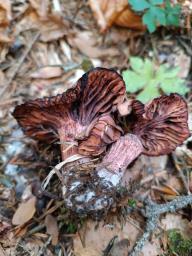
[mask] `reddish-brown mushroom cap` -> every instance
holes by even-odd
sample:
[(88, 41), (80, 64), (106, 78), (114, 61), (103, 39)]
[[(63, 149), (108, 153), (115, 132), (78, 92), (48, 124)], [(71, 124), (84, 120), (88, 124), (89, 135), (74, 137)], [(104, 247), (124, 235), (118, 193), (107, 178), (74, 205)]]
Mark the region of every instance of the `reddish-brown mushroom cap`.
[[(111, 121), (110, 113), (115, 110), (117, 105), (124, 101), (125, 93), (125, 85), (120, 75), (115, 71), (103, 68), (95, 68), (84, 74), (78, 81), (75, 87), (68, 90), (63, 94), (51, 97), (29, 101), (16, 107), (13, 113), (19, 124), (23, 129), (25, 134), (39, 140), (43, 140), (49, 142), (60, 138), (61, 143), (72, 143), (76, 140), (88, 138), (87, 129), (91, 132), (91, 136), (98, 135), (98, 131), (97, 131), (99, 124), (97, 121), (102, 115), (108, 113), (108, 118), (104, 118), (102, 122), (107, 122), (102, 128), (106, 129)], [(109, 136), (111, 140), (100, 139), (102, 145), (99, 144), (97, 139), (92, 141), (98, 145), (95, 148), (96, 152), (93, 155), (103, 151), (106, 145), (118, 139), (117, 132), (117, 128), (114, 124), (110, 124), (109, 134), (110, 130), (111, 129), (115, 128), (113, 138)], [(89, 149), (90, 141), (88, 140), (86, 146), (86, 140), (80, 144), (88, 151), (93, 151)], [(100, 132), (106, 134), (106, 132), (100, 130)], [(91, 125), (93, 131), (89, 130)]]
[[(141, 154), (145, 154), (151, 156), (157, 156), (170, 153), (190, 135), (187, 122), (188, 120), (188, 114), (187, 105), (184, 99), (177, 94), (172, 94), (169, 96), (162, 96), (153, 100), (146, 105), (136, 100), (132, 100), (132, 112), (126, 116), (126, 124), (123, 128), (126, 135), (122, 136), (115, 142), (113, 144), (104, 157), (101, 163), (101, 166), (119, 175), (123, 175), (124, 172), (129, 164)], [(109, 174), (101, 168), (97, 172), (101, 171), (107, 175)], [(129, 122), (129, 128), (127, 125)]]
[(160, 97), (153, 100), (145, 106), (141, 104), (137, 100), (133, 105), (133, 109), (132, 116), (136, 119), (132, 124), (132, 132), (137, 135), (140, 139), (144, 148), (143, 153), (150, 156), (156, 156), (166, 154), (168, 154), (173, 151), (176, 147), (184, 142), (188, 138), (190, 134), (187, 121), (188, 121), (188, 114), (187, 105), (184, 99), (180, 95), (176, 94), (172, 94), (168, 96), (165, 95)]

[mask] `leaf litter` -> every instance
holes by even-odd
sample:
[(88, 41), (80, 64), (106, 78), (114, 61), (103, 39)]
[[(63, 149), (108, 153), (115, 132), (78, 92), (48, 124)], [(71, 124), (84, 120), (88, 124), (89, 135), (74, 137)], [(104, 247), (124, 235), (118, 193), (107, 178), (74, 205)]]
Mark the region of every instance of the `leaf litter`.
[[(121, 72), (129, 68), (129, 62), (130, 56), (138, 56), (142, 58), (154, 58), (154, 52), (159, 62), (181, 66), (180, 77), (187, 80), (187, 84), (191, 87), (191, 78), (190, 74), (191, 64), (189, 55), (190, 49), (190, 41), (186, 34), (173, 34), (169, 33), (164, 37), (160, 35), (152, 35), (152, 41), (144, 31), (128, 30), (120, 26), (128, 27), (129, 20), (116, 18), (119, 10), (114, 8), (110, 1), (95, 1), (96, 6), (90, 9), (91, 1), (87, 4), (76, 1), (39, 1), (35, 0), (27, 1), (23, 0), (9, 1), (0, 1), (0, 31), (0, 90), (2, 95), (0, 105), (0, 162), (0, 254), (5, 255), (27, 255), (32, 252), (36, 255), (53, 255), (57, 254), (62, 255), (91, 255), (126, 255), (133, 247), (139, 237), (143, 233), (145, 220), (139, 213), (143, 205), (142, 201), (150, 196), (155, 202), (162, 203), (189, 192), (191, 188), (191, 148), (188, 142), (174, 153), (176, 158), (168, 156), (161, 158), (140, 157), (129, 169), (126, 175), (125, 183), (129, 183), (131, 194), (130, 198), (136, 200), (136, 206), (134, 210), (129, 206), (119, 212), (118, 220), (112, 216), (98, 224), (94, 221), (81, 219), (71, 215), (64, 206), (58, 187), (61, 181), (56, 177), (52, 178), (44, 192), (40, 185), (54, 167), (61, 162), (57, 143), (53, 151), (49, 145), (40, 145), (21, 134), (17, 135), (19, 129), (10, 114), (15, 105), (29, 99), (40, 97), (56, 95), (71, 87), (74, 83), (84, 72), (81, 67), (84, 57), (88, 58), (94, 64), (109, 68), (114, 67)], [(160, 227), (142, 249), (141, 255), (157, 255), (164, 252), (168, 243), (165, 233), (171, 229), (177, 228), (189, 239), (191, 235), (191, 206), (174, 214), (166, 213), (159, 222)], [(190, 92), (187, 98), (191, 113)], [(184, 8), (191, 7), (187, 0)], [(23, 191), (30, 185), (29, 193)], [(102, 4), (108, 6), (104, 11)], [(162, 35), (168, 31), (161, 30)], [(99, 29), (104, 32), (101, 36)], [(99, 27), (95, 23), (93, 14)]]

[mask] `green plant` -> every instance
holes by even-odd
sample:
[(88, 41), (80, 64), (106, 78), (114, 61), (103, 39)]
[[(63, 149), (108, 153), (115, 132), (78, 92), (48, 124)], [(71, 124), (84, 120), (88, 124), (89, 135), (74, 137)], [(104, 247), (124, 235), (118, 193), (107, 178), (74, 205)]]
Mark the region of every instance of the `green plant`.
[(178, 77), (179, 67), (170, 68), (167, 64), (162, 64), (159, 66), (155, 66), (151, 60), (147, 58), (143, 60), (138, 57), (131, 57), (130, 62), (131, 70), (127, 70), (122, 73), (126, 85), (126, 89), (128, 93), (138, 93), (137, 99), (145, 103), (152, 99), (161, 95), (161, 92), (166, 93), (164, 94), (177, 93), (183, 95), (189, 91), (184, 82), (184, 80)]
[(168, 26), (172, 25), (175, 26), (179, 26), (179, 18), (181, 11), (181, 6), (178, 4), (172, 6), (170, 2), (170, 0), (128, 0), (128, 2), (131, 6), (132, 9), (137, 12), (141, 12), (143, 13), (142, 20), (143, 24), (145, 24), (150, 33), (154, 32), (156, 30), (157, 26), (157, 25)]
[(137, 207), (136, 206), (136, 200), (132, 198), (131, 197), (128, 201), (128, 205), (133, 208)]
[(192, 255), (192, 239), (184, 239), (183, 237), (178, 230), (173, 229), (168, 232), (168, 237), (169, 251), (170, 255), (172, 255), (187, 256)]

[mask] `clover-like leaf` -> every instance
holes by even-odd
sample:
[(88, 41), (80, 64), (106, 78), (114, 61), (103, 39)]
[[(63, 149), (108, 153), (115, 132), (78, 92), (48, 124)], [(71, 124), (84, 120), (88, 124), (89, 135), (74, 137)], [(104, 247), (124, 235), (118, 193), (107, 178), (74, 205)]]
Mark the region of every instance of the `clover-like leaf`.
[(131, 57), (130, 62), (131, 70), (123, 71), (123, 78), (125, 82), (127, 92), (132, 93), (138, 93), (137, 98), (144, 103), (160, 95), (162, 91), (167, 94), (172, 93), (178, 93), (183, 95), (189, 91), (189, 88), (185, 86), (185, 81), (178, 77), (179, 69), (180, 68), (176, 67), (172, 68), (166, 64), (163, 64), (158, 67), (149, 59), (147, 58), (143, 60), (137, 57)]
[(176, 4), (172, 5), (170, 1), (171, 0), (128, 0), (128, 2), (131, 6), (134, 11), (139, 12), (143, 12), (142, 20), (143, 24), (145, 24), (150, 33), (154, 32), (159, 25), (166, 26), (178, 26), (179, 24), (179, 19), (181, 11), (181, 7), (180, 4)]
[(164, 1), (165, 0), (149, 0), (149, 2), (153, 5), (162, 5)]
[(144, 0), (129, 0), (128, 2), (131, 6), (133, 10), (138, 11), (143, 11), (148, 8), (150, 7), (150, 5), (148, 1)]

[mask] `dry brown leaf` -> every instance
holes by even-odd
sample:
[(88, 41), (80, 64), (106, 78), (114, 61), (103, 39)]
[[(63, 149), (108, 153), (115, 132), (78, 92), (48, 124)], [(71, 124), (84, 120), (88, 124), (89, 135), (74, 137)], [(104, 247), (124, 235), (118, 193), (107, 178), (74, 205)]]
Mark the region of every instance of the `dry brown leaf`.
[(11, 20), (12, 17), (11, 12), (11, 5), (10, 0), (0, 0), (0, 26), (7, 26)]
[(23, 237), (27, 232), (28, 228), (27, 224), (26, 226), (18, 226), (18, 228), (16, 228), (15, 232), (15, 236), (18, 237)]
[(133, 29), (141, 30), (145, 30), (145, 28), (142, 23), (141, 18), (141, 17), (135, 14), (131, 9), (128, 4), (128, 0), (89, 0), (89, 3), (94, 15), (101, 30), (103, 32), (110, 28), (113, 24)]
[(65, 35), (67, 34), (68, 22), (65, 21), (61, 16), (53, 14), (49, 14), (49, 15), (42, 19), (34, 10), (31, 10), (31, 11), (27, 13), (21, 21), (16, 24), (15, 31), (15, 35), (17, 35), (24, 31), (31, 29), (35, 29), (41, 32), (41, 36), (40, 37), (41, 41), (45, 42), (49, 42), (61, 38)]
[(158, 256), (163, 254), (163, 251), (162, 251), (159, 239), (155, 239), (153, 236), (152, 241), (153, 242), (147, 242), (144, 246), (139, 256)]
[(10, 43), (12, 41), (11, 36), (10, 38), (8, 34), (8, 30), (7, 28), (9, 25), (12, 18), (11, 7), (11, 5), (10, 0), (0, 0), (0, 42), (3, 43)]
[(11, 37), (6, 34), (6, 32), (1, 32), (0, 30), (0, 42), (5, 43), (11, 43), (13, 40)]
[(166, 186), (152, 186), (151, 188), (155, 190), (163, 193), (169, 195), (173, 196), (177, 196), (179, 194), (175, 189), (165, 185)]
[(49, 0), (42, 0), (44, 1), (38, 0), (29, 0), (29, 1), (31, 5), (36, 11), (39, 16), (43, 19), (47, 19), (46, 18), (48, 15)]
[(48, 66), (47, 67), (43, 67), (38, 69), (37, 71), (32, 73), (30, 76), (32, 78), (48, 79), (51, 78), (59, 77), (61, 76), (63, 72), (62, 73), (62, 68), (58, 67), (54, 67)]
[(51, 235), (52, 237), (52, 243), (53, 245), (57, 245), (58, 241), (58, 238), (59, 232), (56, 218), (55, 218), (51, 215), (47, 215), (45, 219), (45, 222), (47, 233)]
[(3, 220), (3, 217), (2, 219), (0, 215), (0, 236), (3, 236), (4, 232), (5, 234), (7, 230), (8, 231), (11, 227), (11, 224), (6, 221), (7, 220)]
[(121, 241), (114, 243), (114, 244), (110, 252), (109, 256), (127, 256), (127, 253), (129, 245), (129, 241), (126, 239), (122, 239)]
[(12, 224), (15, 225), (22, 225), (31, 219), (34, 215), (36, 211), (36, 206), (35, 208), (36, 202), (36, 198), (37, 197), (33, 196), (25, 202), (21, 203), (17, 209), (14, 215), (13, 214)]
[(161, 227), (165, 230), (177, 229), (181, 231), (183, 235), (187, 238), (191, 238), (192, 236), (192, 227), (187, 219), (182, 218), (182, 216), (177, 214), (171, 213), (167, 213), (165, 217), (161, 221)]
[[(139, 231), (136, 227), (136, 226), (128, 222), (124, 223), (123, 228), (120, 223), (116, 221), (112, 222), (114, 227), (112, 227), (109, 225), (104, 225), (104, 223), (100, 221), (98, 228), (96, 229), (95, 230), (96, 222), (92, 221), (88, 221), (87, 220), (85, 233), (81, 239), (78, 236), (74, 238), (74, 247), (75, 255), (78, 256), (98, 256), (102, 255), (103, 250), (106, 248), (111, 239), (117, 236), (119, 241), (126, 239), (129, 241), (129, 249), (128, 247), (127, 252), (131, 250), (137, 239), (140, 232)], [(82, 244), (82, 243), (82, 239), (85, 246), (84, 248)], [(81, 235), (81, 230), (80, 233)]]
[(84, 54), (90, 58), (100, 58), (106, 56), (115, 56), (119, 55), (119, 51), (118, 50), (114, 48), (102, 49), (96, 46), (96, 41), (94, 38), (93, 33), (86, 31), (82, 32), (78, 31), (74, 37), (68, 37), (69, 43), (74, 47), (80, 50), (80, 52)]

